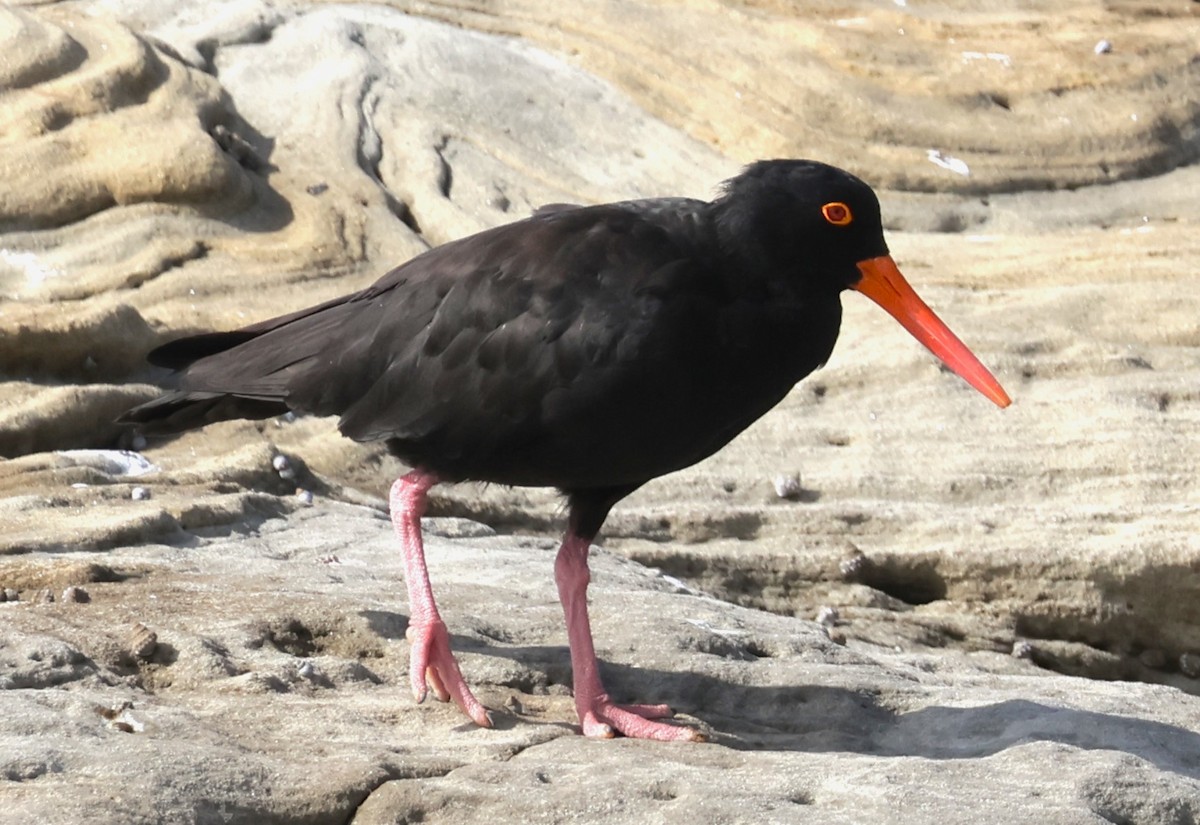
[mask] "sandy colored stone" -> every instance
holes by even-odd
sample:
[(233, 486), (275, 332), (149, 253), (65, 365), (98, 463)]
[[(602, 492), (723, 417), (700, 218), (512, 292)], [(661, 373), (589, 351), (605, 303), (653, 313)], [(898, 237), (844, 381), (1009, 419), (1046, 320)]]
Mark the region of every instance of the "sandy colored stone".
[[(572, 57), (589, 70), (611, 79), (659, 117), (744, 162), (764, 157), (817, 157), (866, 175), (886, 188), (975, 194), (1084, 186), (1159, 174), (1196, 161), (1197, 65), (1193, 59), (1200, 21), (1188, 3), (1151, 7), (1138, 3), (880, 3), (864, 0), (793, 3), (770, 0), (694, 0), (665, 4), (601, 0), (560, 5), (524, 0), (453, 1), (395, 0), (398, 8), (473, 28), (524, 37)], [(931, 150), (964, 162), (969, 177), (930, 162)], [(1097, 55), (1092, 49), (1102, 37), (1113, 41), (1112, 53)]]
[(0, 170), (8, 184), (0, 196), (0, 228), (7, 231), (51, 228), (78, 221), (110, 207), (153, 201), (165, 203), (219, 201), (238, 209), (252, 192), (242, 170), (224, 154), (205, 132), (216, 127), (227, 109), (216, 80), (162, 58), (148, 43), (115, 22), (49, 11), (40, 17), (14, 8), (5, 11), (5, 51), (15, 50), (16, 76), (8, 76), (3, 142), (0, 146)]
[[(41, 822), (591, 821), (1188, 822), (1200, 818), (1197, 600), (1200, 399), (1194, 14), (1189, 5), (1081, 4), (676, 3), (400, 3), (398, 9), (235, 2), (172, 4), (120, 1), (11, 5), (0, 11), (0, 164), (15, 183), (0, 198), (0, 630), (0, 810)], [(892, 252), (916, 288), (1006, 384), (1015, 405), (993, 410), (866, 301), (848, 294), (842, 338), (829, 364), (718, 456), (642, 488), (613, 511), (595, 564), (594, 623), (606, 680), (620, 698), (669, 701), (713, 740), (696, 748), (574, 737), (569, 662), (550, 570), (563, 515), (555, 493), (468, 485), (436, 489), (427, 526), (434, 583), (467, 676), (501, 721), (496, 731), (470, 729), (453, 709), (407, 697), (404, 586), (381, 496), (401, 468), (378, 447), (341, 440), (331, 420), (229, 422), (142, 449), (155, 471), (134, 476), (108, 451), (137, 443), (110, 423), (114, 412), (155, 392), (141, 358), (158, 340), (194, 329), (239, 325), (358, 288), (429, 245), (523, 215), (539, 203), (709, 192), (744, 159), (785, 153), (848, 165), (880, 188)], [(130, 647), (135, 622), (156, 636), (147, 658)], [(801, 480), (787, 499), (774, 491), (780, 475)], [(57, 598), (70, 586), (86, 588), (88, 604)], [(271, 464), (282, 453), (297, 475), (285, 480)]]
[[(661, 575), (600, 549), (593, 552), (593, 621), (605, 678), (617, 698), (665, 700), (712, 738), (706, 746), (590, 741), (574, 734), (568, 655), (552, 578), (553, 540), (475, 535), (446, 540), (438, 520), (426, 520), (430, 569), (465, 672), (498, 721), (491, 731), (465, 725), (455, 709), (433, 702), (416, 706), (408, 694), (402, 568), (390, 525), (369, 509), (327, 502), (261, 525), (256, 535), (230, 535), (171, 545), (143, 544), (75, 556), (135, 576), (89, 583), (90, 604), (5, 604), (0, 636), (1, 776), (6, 776), (6, 811), (38, 822), (153, 822), (190, 810), (211, 810), (231, 821), (471, 822), (608, 817), (619, 822), (670, 821), (684, 815), (729, 820), (932, 822), (965, 815), (986, 824), (1037, 815), (1047, 822), (1075, 823), (1113, 814), (1148, 823), (1165, 810), (1200, 811), (1196, 756), (1200, 700), (1170, 688), (1049, 676), (1008, 656), (898, 653), (859, 643), (839, 647), (813, 622), (742, 608), (690, 591)], [(156, 628), (157, 646), (148, 661), (130, 656), (127, 643), (131, 620)], [(76, 789), (114, 784), (122, 789), (112, 804), (95, 805)]]
[[(207, 16), (183, 8), (146, 22), (152, 32), (140, 35), (104, 14), (91, 16), (63, 8), (6, 10), (7, 31), (28, 68), (4, 94), (9, 127), (0, 138), (0, 166), (13, 180), (0, 213), (0, 369), (15, 380), (0, 402), (0, 454), (13, 456), (57, 445), (116, 445), (119, 435), (108, 424), (113, 404), (93, 404), (87, 413), (48, 427), (36, 420), (71, 404), (45, 387), (48, 381), (110, 383), (145, 376), (144, 353), (179, 330), (233, 326), (325, 299), (366, 284), (428, 246), (526, 215), (546, 201), (588, 202), (664, 192), (704, 194), (735, 166), (711, 149), (657, 121), (603, 81), (521, 42), (461, 30), (383, 9), (295, 8), (285, 12), (265, 5), (218, 4)], [(66, 47), (77, 59), (55, 57)]]

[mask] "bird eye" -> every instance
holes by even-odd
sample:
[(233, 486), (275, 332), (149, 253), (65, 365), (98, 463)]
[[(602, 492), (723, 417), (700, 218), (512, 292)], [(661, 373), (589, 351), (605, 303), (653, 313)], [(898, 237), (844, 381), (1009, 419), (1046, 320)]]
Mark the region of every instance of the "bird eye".
[(853, 218), (850, 208), (845, 203), (839, 202), (831, 202), (821, 206), (821, 211), (825, 219), (831, 224), (838, 226), (845, 226), (851, 223)]

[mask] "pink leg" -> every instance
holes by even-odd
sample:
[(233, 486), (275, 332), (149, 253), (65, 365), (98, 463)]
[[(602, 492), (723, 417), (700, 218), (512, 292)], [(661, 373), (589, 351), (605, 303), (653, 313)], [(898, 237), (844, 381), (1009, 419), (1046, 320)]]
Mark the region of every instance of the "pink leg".
[(441, 701), (453, 700), (458, 707), (477, 724), (484, 727), (492, 727), (492, 721), (487, 711), (468, 688), (450, 648), (448, 633), (436, 606), (425, 562), (420, 525), (420, 519), (425, 509), (428, 490), (439, 481), (435, 475), (419, 470), (414, 470), (396, 481), (390, 491), (390, 510), (392, 523), (401, 542), (410, 607), (410, 616), (407, 637), (411, 645), (410, 658), (410, 680), (416, 702), (422, 702), (427, 694), (426, 678)]
[(591, 577), (586, 563), (590, 542), (569, 531), (556, 558), (555, 577), (566, 620), (573, 672), (575, 702), (584, 734), (593, 737), (611, 738), (619, 733), (629, 737), (669, 741), (680, 740), (700, 741), (704, 737), (693, 729), (650, 720), (674, 715), (667, 705), (615, 705), (606, 692), (600, 680), (588, 615), (586, 591)]

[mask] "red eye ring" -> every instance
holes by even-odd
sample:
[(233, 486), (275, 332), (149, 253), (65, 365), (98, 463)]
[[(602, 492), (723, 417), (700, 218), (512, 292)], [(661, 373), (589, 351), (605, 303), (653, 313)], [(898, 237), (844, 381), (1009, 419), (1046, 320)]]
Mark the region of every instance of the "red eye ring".
[(849, 207), (845, 203), (839, 202), (831, 202), (821, 206), (821, 211), (824, 218), (831, 224), (838, 226), (845, 226), (851, 223), (853, 219), (852, 213)]

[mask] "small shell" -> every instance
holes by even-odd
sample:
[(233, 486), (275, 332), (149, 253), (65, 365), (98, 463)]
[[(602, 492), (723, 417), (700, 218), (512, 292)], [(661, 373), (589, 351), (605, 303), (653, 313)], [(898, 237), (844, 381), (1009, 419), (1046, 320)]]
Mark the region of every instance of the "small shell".
[(281, 478), (288, 480), (293, 479), (296, 475), (295, 470), (292, 466), (290, 461), (285, 455), (279, 454), (274, 457), (272, 461), (272, 466)]
[(803, 491), (800, 476), (797, 474), (778, 474), (773, 480), (773, 484), (776, 495), (780, 498), (789, 500), (798, 498)]
[(19, 592), (15, 589), (11, 588), (4, 588), (0, 593), (3, 601), (16, 602), (20, 600)]
[(126, 637), (127, 648), (130, 654), (136, 659), (144, 661), (151, 659), (157, 648), (157, 634), (141, 623), (135, 623)]
[(141, 501), (148, 500), (151, 496), (149, 489), (141, 486), (136, 486), (131, 489), (131, 499), (135, 501)]
[(830, 606), (822, 606), (818, 611), (816, 617), (816, 622), (823, 626), (829, 627), (835, 626), (838, 622), (840, 617), (837, 608)]
[(297, 488), (295, 495), (303, 505), (312, 505), (314, 498), (313, 494), (311, 491), (301, 488)]
[(1138, 660), (1144, 667), (1161, 670), (1166, 666), (1167, 660), (1166, 654), (1160, 649), (1151, 648), (1143, 651), (1138, 655)]
[(844, 580), (854, 580), (864, 571), (868, 563), (866, 556), (861, 553), (857, 553), (845, 559), (839, 565), (839, 570)]
[(1106, 39), (1100, 39), (1095, 45), (1093, 50), (1096, 55), (1109, 54), (1112, 50), (1112, 43)]
[(61, 601), (65, 603), (87, 603), (91, 601), (90, 595), (84, 588), (77, 586), (70, 586), (65, 588), (61, 596)]
[[(930, 148), (927, 152), (927, 157), (929, 161), (942, 168), (965, 177), (970, 177), (970, 171), (967, 163), (961, 159), (945, 154), (938, 150)], [(875, 420), (875, 413), (870, 413), (871, 420)]]
[(112, 707), (96, 706), (95, 709), (98, 714), (105, 719), (110, 721), (118, 718), (123, 715), (125, 712), (133, 707), (132, 701), (126, 699), (121, 701), (117, 706)]
[(1031, 659), (1034, 652), (1034, 648), (1032, 644), (1024, 640), (1016, 640), (1013, 645), (1011, 653), (1012, 656), (1019, 659)]
[(103, 714), (110, 719), (109, 724), (110, 728), (125, 733), (139, 733), (145, 730), (145, 725), (132, 715), (132, 703), (126, 702), (121, 708), (111, 712), (111, 715)]

